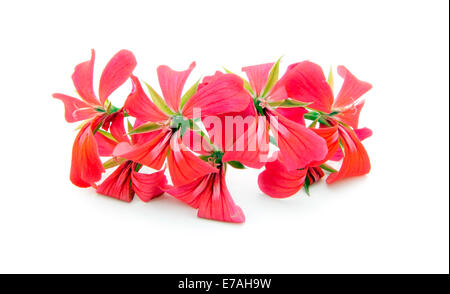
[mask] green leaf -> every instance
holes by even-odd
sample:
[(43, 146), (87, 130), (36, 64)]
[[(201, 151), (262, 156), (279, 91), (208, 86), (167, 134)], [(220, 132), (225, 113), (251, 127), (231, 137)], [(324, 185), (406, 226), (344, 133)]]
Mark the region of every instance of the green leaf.
[(110, 133), (105, 131), (101, 129), (98, 129), (99, 134), (100, 133), (109, 139), (115, 142), (118, 142)]
[(328, 79), (327, 81), (332, 91), (333, 91), (334, 87), (334, 79), (332, 69), (332, 67), (330, 67), (329, 76), (328, 74)]
[(281, 107), (285, 108), (294, 107), (305, 107), (311, 104), (311, 102), (302, 102), (289, 99), (285, 99), (285, 100), (270, 102), (269, 103), (270, 106), (275, 107)]
[(141, 125), (134, 129), (130, 132), (128, 134), (130, 135), (142, 133), (151, 132), (162, 128), (163, 126), (163, 125), (156, 123), (152, 122), (148, 122), (146, 123)]
[(265, 97), (269, 92), (278, 80), (279, 72), (279, 65), (281, 60), (281, 56), (274, 65), (271, 70), (269, 74), (267, 82), (263, 92), (262, 97)]
[(182, 97), (180, 103), (180, 109), (182, 109), (185, 104), (197, 91), (198, 86), (200, 82), (200, 78), (195, 84), (188, 89)]
[[(245, 79), (241, 77), (241, 78), (243, 81), (243, 87), (253, 95), (254, 95), (254, 92), (249, 82)], [(232, 74), (234, 74), (234, 73), (225, 68), (224, 67), (225, 72)]]
[(320, 117), (320, 114), (316, 112), (309, 112), (304, 114), (304, 118), (310, 120), (314, 121)]
[(131, 132), (133, 128), (133, 127), (128, 118), (127, 119), (127, 126), (128, 132)]
[(150, 85), (145, 82), (144, 82), (147, 87), (152, 99), (152, 100), (158, 108), (170, 116), (174, 115), (175, 114), (167, 105), (163, 99)]
[(127, 160), (124, 158), (120, 158), (114, 157), (104, 162), (103, 165), (104, 168), (107, 169), (114, 167), (121, 164)]
[(310, 196), (310, 189), (309, 191), (310, 184), (309, 179), (310, 178), (306, 177), (304, 183), (304, 189), (307, 195)]
[(331, 173), (333, 173), (337, 172), (337, 170), (326, 164), (324, 164), (320, 165), (321, 168)]
[(233, 167), (237, 169), (245, 169), (245, 167), (241, 162), (237, 161), (228, 161), (227, 163)]

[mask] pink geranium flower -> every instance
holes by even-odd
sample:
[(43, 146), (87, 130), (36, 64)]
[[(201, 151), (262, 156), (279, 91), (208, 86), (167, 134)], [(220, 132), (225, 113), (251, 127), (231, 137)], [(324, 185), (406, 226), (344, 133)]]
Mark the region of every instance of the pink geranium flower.
[[(113, 158), (104, 164), (110, 164), (113, 166), (119, 165), (114, 172), (103, 181), (97, 188), (97, 193), (118, 199), (124, 201), (129, 202), (133, 199), (135, 193), (142, 201), (146, 202), (164, 193), (163, 188), (168, 183), (163, 170), (150, 174), (138, 173), (143, 165), (129, 160), (125, 160), (118, 158)], [(99, 149), (100, 155), (105, 156), (112, 156), (112, 152), (119, 142), (130, 142), (124, 127), (124, 115), (123, 111), (119, 111), (110, 116), (114, 116), (110, 124), (109, 129), (111, 134), (106, 135), (102, 132), (98, 132), (95, 136)], [(138, 134), (131, 136), (131, 141), (135, 142), (140, 139), (144, 135)]]
[[(182, 185), (169, 186), (165, 189), (167, 193), (195, 208), (198, 209), (198, 217), (221, 221), (237, 223), (241, 223), (245, 221), (245, 217), (241, 208), (235, 204), (230, 194), (226, 185), (225, 177), (227, 166), (227, 162), (224, 158), (226, 154), (215, 146), (212, 145), (195, 131), (187, 130), (183, 137), (184, 145), (185, 149), (187, 145), (192, 150), (197, 150), (204, 162), (210, 165), (215, 170)], [(177, 142), (182, 142), (179, 137)], [(190, 172), (187, 169), (186, 173)], [(181, 177), (181, 174), (176, 177)]]
[(109, 115), (118, 110), (107, 101), (109, 96), (128, 79), (136, 66), (136, 61), (134, 56), (130, 51), (124, 50), (119, 51), (107, 64), (102, 73), (99, 86), (99, 99), (95, 93), (93, 86), (93, 73), (95, 58), (95, 50), (91, 51), (91, 59), (76, 66), (72, 78), (75, 87), (81, 99), (58, 93), (53, 94), (53, 97), (62, 101), (65, 107), (65, 118), (67, 122), (85, 121), (78, 134), (73, 145), (70, 178), (73, 183), (80, 187), (84, 187), (95, 186), (95, 182), (99, 181), (104, 170), (99, 157), (98, 147), (94, 135)]
[(204, 87), (196, 89), (196, 85), (185, 93), (182, 100), (182, 94), (185, 82), (195, 65), (193, 62), (186, 71), (175, 71), (166, 66), (160, 66), (157, 70), (159, 82), (163, 94), (162, 98), (149, 86), (150, 94), (156, 103), (152, 102), (144, 91), (138, 77), (132, 77), (134, 89), (125, 102), (124, 109), (130, 114), (145, 124), (155, 126), (150, 139), (133, 144), (122, 142), (114, 150), (115, 156), (129, 159), (155, 169), (161, 169), (167, 156), (168, 166), (172, 181), (176, 185), (183, 185), (192, 181), (192, 180), (211, 173), (218, 172), (213, 167), (197, 157), (184, 147), (180, 139), (183, 131), (182, 127), (193, 123), (196, 110), (201, 110), (201, 117), (218, 115), (225, 112), (240, 111), (246, 107), (248, 103), (244, 98), (247, 94), (243, 87), (243, 82), (238, 76), (227, 74)]
[[(364, 104), (364, 100), (360, 98), (363, 94), (370, 90), (372, 86), (368, 83), (359, 80), (343, 66), (338, 66), (338, 72), (345, 80), (335, 100), (331, 86), (327, 81), (321, 67), (309, 61), (305, 61), (295, 65), (286, 77), (285, 82), (285, 88), (289, 97), (298, 101), (312, 103), (307, 107), (318, 112), (309, 114), (325, 120), (331, 126), (337, 125), (339, 137), (342, 147), (344, 158), (339, 172), (331, 174), (327, 179), (327, 183), (331, 183), (340, 179), (367, 174), (370, 170), (370, 161), (367, 152), (358, 137), (357, 133), (360, 133), (361, 137), (366, 137), (371, 135), (371, 131), (367, 129), (358, 130), (359, 115)], [(333, 160), (342, 156), (342, 150), (336, 155), (333, 154)]]
[[(284, 86), (285, 82), (285, 76), (278, 80), (278, 62), (244, 67), (242, 69), (247, 75), (249, 81), (246, 87), (252, 97), (253, 102), (246, 111), (245, 115), (255, 116), (254, 122), (254, 127), (250, 128), (253, 132), (245, 134), (248, 138), (247, 141), (257, 141), (260, 148), (249, 154), (249, 149), (237, 150), (235, 144), (227, 154), (227, 159), (232, 160), (237, 160), (257, 168), (263, 166), (268, 155), (269, 129), (274, 133), (276, 142), (280, 150), (279, 155), (281, 160), (289, 170), (307, 166), (310, 162), (322, 160), (327, 153), (325, 141), (311, 130), (300, 124), (285, 116), (280, 101), (286, 100), (288, 96)], [(255, 158), (260, 158), (259, 164), (255, 163)], [(291, 70), (290, 65), (285, 75)]]

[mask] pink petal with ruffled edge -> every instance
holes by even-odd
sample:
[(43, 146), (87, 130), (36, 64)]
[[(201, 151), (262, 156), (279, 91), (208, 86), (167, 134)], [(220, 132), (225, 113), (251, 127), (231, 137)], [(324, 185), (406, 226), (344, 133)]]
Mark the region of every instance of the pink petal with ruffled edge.
[(238, 138), (230, 148), (228, 146), (222, 159), (223, 162), (234, 161), (238, 161), (246, 166), (259, 169), (259, 168), (263, 167), (268, 158), (269, 148), (269, 132), (266, 118), (262, 116), (256, 116), (252, 125), (245, 131), (243, 135)]
[(333, 108), (345, 108), (349, 106), (359, 99), (361, 96), (372, 88), (372, 85), (366, 82), (358, 80), (350, 71), (343, 66), (338, 66), (338, 73), (343, 79), (344, 77), (344, 82), (340, 90), (339, 94), (338, 94), (334, 103)]
[(95, 52), (93, 48), (91, 51), (91, 60), (81, 63), (76, 66), (73, 74), (72, 75), (72, 79), (75, 87), (78, 93), (83, 100), (93, 105), (101, 106), (100, 102), (96, 96), (93, 87), (93, 74), (95, 58)]
[(241, 223), (245, 221), (245, 217), (241, 208), (235, 204), (226, 186), (224, 171), (222, 169), (217, 173), (209, 174), (196, 179), (190, 183), (176, 187), (170, 187), (165, 191), (169, 194), (195, 208), (199, 208), (198, 213), (198, 217), (227, 222)]
[(167, 104), (174, 112), (178, 112), (179, 109), (181, 96), (183, 91), (184, 85), (188, 77), (195, 66), (195, 62), (192, 62), (187, 70), (183, 71), (176, 71), (165, 65), (162, 65), (157, 68), (157, 72), (160, 86), (163, 96), (163, 97)]
[(214, 150), (210, 143), (202, 136), (197, 132), (191, 129), (187, 129), (183, 135), (182, 140), (183, 145), (187, 146), (192, 151), (201, 155), (208, 155), (212, 152), (214, 151)]
[(365, 101), (359, 101), (350, 107), (346, 108), (336, 115), (335, 116), (336, 119), (350, 126), (355, 129), (358, 127), (360, 113), (364, 105)]
[(329, 175), (326, 181), (329, 184), (341, 179), (363, 175), (368, 173), (371, 167), (370, 160), (368, 156), (367, 152), (355, 133), (354, 131), (343, 126), (339, 125), (339, 132), (345, 156), (340, 169), (338, 172)]
[(241, 223), (245, 222), (245, 216), (241, 208), (235, 204), (227, 188), (223, 171), (221, 170), (220, 172), (209, 176), (210, 188), (202, 193), (199, 203), (198, 217), (221, 221), (236, 223)]
[(172, 131), (169, 129), (162, 130), (151, 140), (142, 144), (132, 145), (126, 142), (119, 143), (114, 150), (113, 155), (117, 157), (125, 158), (142, 164), (150, 167), (157, 170), (161, 169), (163, 165), (166, 158), (167, 153), (169, 149), (170, 139), (172, 135)]
[(288, 170), (277, 158), (279, 157), (278, 150), (273, 156), (276, 160), (266, 163), (264, 171), (259, 174), (258, 179), (258, 184), (262, 192), (272, 197), (277, 198), (285, 198), (293, 195), (299, 191), (303, 187), (305, 178), (307, 174), (307, 169), (297, 170)]
[(289, 119), (286, 118), (275, 111), (267, 108), (266, 112), (268, 116), (270, 127), (278, 144), (280, 151), (279, 155), (281, 160), (289, 170), (303, 168), (310, 163), (324, 159), (328, 152), (325, 140), (316, 134), (310, 129)]
[(258, 96), (259, 96), (263, 90), (267, 82), (270, 70), (271, 70), (274, 64), (275, 63), (265, 63), (267, 64), (263, 64), (243, 67), (242, 69), (246, 74), (249, 80), (249, 82), (257, 97)]
[(79, 121), (91, 118), (98, 114), (92, 107), (83, 101), (79, 99), (59, 93), (56, 93), (51, 96), (57, 99), (62, 101), (64, 105), (65, 111), (65, 117), (66, 121), (70, 123)]
[(214, 116), (225, 113), (242, 111), (248, 106), (249, 100), (249, 94), (243, 87), (243, 82), (241, 78), (233, 74), (223, 74), (214, 79), (199, 90), (187, 101), (182, 110), (182, 114), (187, 118), (194, 119), (194, 109), (201, 110), (201, 117)]
[(95, 182), (99, 181), (104, 170), (102, 163), (99, 157), (98, 147), (91, 129), (91, 124), (86, 124), (79, 132), (74, 142), (72, 150), (72, 159), (70, 177), (73, 184), (80, 187), (84, 187), (95, 186)]
[(113, 56), (104, 69), (101, 76), (100, 80), (99, 89), (99, 93), (101, 104), (103, 105), (108, 97), (130, 77), (133, 71), (137, 64), (135, 57), (131, 51), (125, 50), (121, 50)]
[[(354, 131), (360, 141), (362, 141), (371, 136), (372, 136), (372, 130), (368, 128), (362, 128), (360, 129), (355, 129)], [(343, 154), (341, 148), (338, 148), (335, 153), (330, 159), (330, 160), (335, 161), (339, 161), (343, 158)]]
[(94, 136), (96, 140), (98, 147), (99, 155), (102, 156), (112, 156), (114, 150), (118, 143), (118, 142), (115, 141), (105, 136), (100, 132), (96, 132)]
[(129, 202), (133, 199), (134, 192), (130, 184), (131, 180), (132, 168), (133, 164), (132, 161), (127, 161), (122, 163), (118, 168), (99, 185), (97, 189), (97, 193), (107, 196), (115, 198), (122, 201)]
[(326, 141), (328, 152), (325, 158), (319, 161), (312, 162), (308, 165), (311, 166), (318, 166), (326, 162), (327, 161), (335, 154), (339, 147), (339, 138), (338, 125), (334, 125), (336, 126), (329, 127), (325, 127), (313, 129), (310, 129)]
[(305, 126), (305, 123), (304, 114), (308, 113), (308, 112), (305, 108), (301, 107), (283, 108), (277, 107), (279, 108), (276, 108), (277, 113), (278, 113), (291, 120), (304, 126)]
[(136, 165), (134, 163), (133, 170), (131, 175), (132, 181), (132, 187), (136, 194), (142, 201), (147, 202), (154, 198), (159, 196), (164, 193), (163, 189), (167, 184), (167, 180), (164, 174), (165, 170), (163, 170), (150, 174), (145, 174), (137, 172), (134, 169)]
[(195, 179), (210, 173), (216, 173), (218, 170), (206, 162), (196, 156), (182, 143), (179, 132), (177, 132), (171, 137), (170, 149), (168, 157), (168, 164), (169, 170), (173, 184), (177, 186), (183, 185), (193, 181)]
[(288, 72), (285, 79), (285, 87), (289, 97), (295, 100), (303, 102), (310, 102), (312, 103), (307, 107), (328, 113), (331, 112), (331, 108), (333, 103), (333, 93), (331, 87), (330, 87), (320, 66), (314, 63), (307, 61), (299, 63)]
[(131, 78), (133, 86), (132, 92), (130, 93), (125, 102), (124, 107), (129, 114), (143, 121), (159, 122), (167, 120), (168, 116), (157, 107), (149, 98), (144, 91), (139, 80), (136, 76), (131, 75)]

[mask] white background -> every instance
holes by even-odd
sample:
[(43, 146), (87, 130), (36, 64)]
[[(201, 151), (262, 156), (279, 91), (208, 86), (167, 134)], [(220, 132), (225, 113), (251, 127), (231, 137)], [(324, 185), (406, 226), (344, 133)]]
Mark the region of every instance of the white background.
[[(1, 161), (0, 224), (0, 272), (8, 273), (188, 273), (448, 273), (449, 269), (449, 112), (449, 72), (448, 1), (154, 1), (118, 1), (2, 1), (0, 5)], [(303, 192), (284, 200), (271, 199), (260, 192), (256, 181), (259, 170), (230, 170), (227, 181), (234, 200), (245, 210), (246, 224), (236, 225), (198, 219), (195, 210), (166, 195), (146, 204), (136, 199), (129, 204), (95, 194), (94, 190), (77, 188), (69, 182), (70, 154), (76, 126), (64, 122), (62, 103), (50, 97), (53, 92), (75, 93), (70, 77), (76, 64), (89, 59), (91, 47), (97, 50), (96, 80), (109, 58), (120, 49), (127, 48), (135, 52), (138, 62), (135, 74), (156, 86), (156, 65), (167, 64), (178, 70), (184, 69), (195, 59), (197, 66), (187, 84), (223, 66), (237, 72), (243, 66), (273, 61), (284, 54), (283, 69), (290, 63), (307, 59), (319, 63), (328, 71), (330, 65), (344, 64), (359, 78), (373, 84), (361, 117), (361, 126), (371, 127), (375, 134), (364, 142), (371, 157), (373, 169), (369, 175), (330, 186), (323, 183), (311, 187), (311, 198)], [(112, 100), (119, 106), (129, 88), (124, 87)]]

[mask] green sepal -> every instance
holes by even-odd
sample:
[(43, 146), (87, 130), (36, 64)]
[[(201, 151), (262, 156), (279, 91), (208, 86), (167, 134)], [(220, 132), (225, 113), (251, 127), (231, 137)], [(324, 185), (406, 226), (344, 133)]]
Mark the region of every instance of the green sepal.
[(133, 129), (133, 127), (128, 118), (127, 119), (127, 128), (128, 132), (131, 132)]
[(139, 163), (137, 163), (135, 168), (135, 172), (137, 172), (141, 169), (143, 165)]
[(127, 134), (131, 135), (135, 134), (151, 132), (162, 128), (163, 126), (163, 125), (156, 123), (152, 122), (148, 122), (144, 124), (143, 124), (132, 130)]
[(334, 87), (334, 79), (332, 69), (332, 67), (330, 67), (330, 69), (328, 77), (327, 82), (329, 85), (332, 91), (333, 91)]
[(229, 161), (226, 163), (233, 167), (237, 169), (243, 169), (247, 168), (240, 162), (238, 161)]
[(269, 103), (270, 106), (275, 107), (282, 107), (286, 108), (293, 107), (305, 107), (311, 104), (311, 102), (302, 102), (289, 99), (285, 99), (285, 100), (270, 102)]
[(120, 110), (121, 109), (115, 106), (110, 103), (107, 110), (108, 114), (111, 114), (116, 112)]
[(114, 157), (104, 162), (103, 165), (104, 169), (108, 169), (119, 165), (126, 161), (126, 159), (124, 158), (118, 158)]
[(338, 172), (337, 170), (326, 164), (321, 164), (320, 167), (321, 168), (324, 170), (329, 172), (332, 173)]
[(309, 191), (310, 184), (309, 179), (306, 175), (304, 183), (304, 189), (307, 195), (310, 196), (310, 189)]
[(200, 82), (200, 78), (194, 85), (190, 87), (182, 97), (180, 103), (180, 109), (182, 109), (187, 101), (197, 92), (198, 86)]
[(334, 116), (340, 113), (340, 111), (335, 110), (331, 112), (330, 112), (329, 116)]
[(150, 85), (145, 82), (144, 82), (150, 94), (152, 100), (158, 108), (170, 116), (174, 115), (175, 114), (167, 105), (163, 99)]
[(107, 138), (115, 142), (118, 142), (110, 133), (105, 131), (101, 129), (96, 130)]
[(273, 87), (278, 80), (279, 72), (279, 66), (282, 57), (280, 57), (276, 62), (269, 73), (268, 79), (262, 95), (262, 97), (265, 97)]
[(103, 120), (96, 126), (95, 127), (92, 132), (94, 136), (97, 132), (98, 131), (99, 131), (103, 124)]
[(329, 126), (331, 126), (330, 125), (326, 119), (326, 116), (322, 115), (321, 113), (315, 112), (309, 112), (305, 114), (304, 113), (304, 118), (310, 120), (314, 121), (318, 120), (318, 122), (324, 125)]

